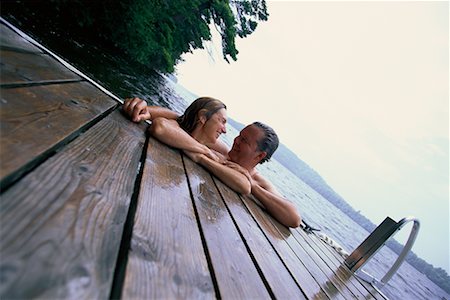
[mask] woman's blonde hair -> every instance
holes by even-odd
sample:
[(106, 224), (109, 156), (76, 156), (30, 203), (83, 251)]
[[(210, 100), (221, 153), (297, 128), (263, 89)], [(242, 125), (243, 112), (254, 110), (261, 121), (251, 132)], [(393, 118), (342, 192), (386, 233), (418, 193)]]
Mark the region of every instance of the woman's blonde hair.
[(184, 129), (186, 132), (190, 133), (194, 130), (196, 126), (199, 121), (199, 112), (204, 109), (206, 120), (209, 120), (212, 116), (216, 112), (223, 108), (226, 109), (226, 105), (219, 100), (214, 98), (208, 97), (201, 97), (192, 102), (185, 111), (184, 114), (177, 118), (177, 122), (179, 123), (180, 127)]

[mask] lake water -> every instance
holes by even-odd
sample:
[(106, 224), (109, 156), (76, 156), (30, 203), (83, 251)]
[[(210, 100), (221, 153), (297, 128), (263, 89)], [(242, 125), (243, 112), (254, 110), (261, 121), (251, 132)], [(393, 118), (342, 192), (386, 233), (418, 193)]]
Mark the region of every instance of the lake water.
[[(334, 240), (350, 253), (370, 234), (300, 179), (275, 160), (272, 160), (264, 164), (258, 166), (258, 170), (275, 185), (284, 196), (296, 204), (303, 217), (311, 226), (318, 228)], [(391, 299), (445, 299), (450, 300), (450, 295), (443, 290), (405, 261), (398, 271), (387, 284), (380, 291)], [(383, 247), (363, 269), (376, 278), (381, 279), (397, 259), (397, 255), (387, 247)], [(170, 86), (190, 104), (197, 96), (191, 93), (181, 86), (168, 79)], [(231, 147), (234, 137), (238, 136), (238, 130), (227, 124), (227, 134), (223, 136), (223, 140)], [(402, 230), (410, 232), (412, 225), (406, 225)], [(228, 112), (229, 118), (234, 118), (232, 112)]]
[[(193, 101), (196, 96), (172, 81), (167, 79), (148, 69), (135, 66), (113, 54), (109, 54), (96, 46), (80, 43), (60, 33), (49, 31), (45, 31), (35, 39), (41, 40), (44, 45), (57, 53), (121, 98), (133, 95), (146, 99), (152, 104), (165, 106), (179, 112), (183, 111), (189, 102)], [(277, 162), (273, 160), (260, 166), (259, 170), (279, 189), (282, 194), (296, 204), (304, 219), (313, 226), (320, 229), (340, 244), (350, 253), (370, 234), (357, 224), (306, 184)], [(449, 294), (444, 291), (411, 266), (405, 262), (387, 285), (382, 289), (383, 293), (391, 299), (450, 299)], [(389, 249), (384, 247), (364, 269), (377, 278), (381, 278), (390, 267), (397, 256)], [(237, 130), (229, 126), (225, 141), (229, 146), (237, 134)], [(239, 121), (239, 117), (230, 112), (228, 116)]]

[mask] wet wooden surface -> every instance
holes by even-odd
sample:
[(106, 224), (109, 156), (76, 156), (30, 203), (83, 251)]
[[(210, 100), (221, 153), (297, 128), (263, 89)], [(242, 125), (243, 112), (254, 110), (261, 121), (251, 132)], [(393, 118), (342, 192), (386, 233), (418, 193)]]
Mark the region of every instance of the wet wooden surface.
[(12, 48), (16, 51), (20, 52), (43, 53), (43, 51), (29, 42), (27, 41), (18, 34), (8, 27), (2, 24), (1, 23), (0, 30), (0, 49), (7, 49)]
[(84, 128), (93, 124), (103, 114), (118, 104), (99, 91), (94, 89), (86, 82), (79, 83), (57, 84), (27, 87), (5, 88), (1, 89), (0, 114), (0, 125), (2, 129), (0, 155), (2, 157), (0, 165), (0, 177), (2, 182), (9, 177), (14, 176), (14, 172), (19, 172), (22, 167), (34, 163), (45, 157), (51, 151), (60, 144), (66, 142)]
[(303, 292), (299, 287), (296, 281), (284, 264), (282, 260), (266, 236), (273, 235), (273, 231), (276, 226), (283, 226), (281, 225), (271, 225), (271, 228), (260, 227), (257, 220), (254, 219), (238, 194), (232, 191), (219, 180), (215, 179), (215, 182), (225, 202), (228, 209), (241, 233), (243, 239), (247, 245), (249, 251), (252, 255), (262, 274), (273, 297), (280, 299), (306, 299)]
[[(0, 206), (0, 298), (91, 299), (119, 298), (134, 299), (385, 299), (383, 295), (353, 275), (343, 263), (343, 259), (315, 235), (306, 233), (300, 229), (288, 229), (273, 219), (251, 198), (237, 194), (181, 153), (145, 135), (146, 126), (132, 123), (122, 115), (116, 103), (86, 81), (63, 83), (57, 81), (71, 78), (63, 67), (1, 24), (1, 54), (7, 53), (8, 67), (2, 64), (0, 115), (0, 167), (2, 180)], [(43, 56), (49, 69), (36, 72), (42, 65)], [(32, 79), (19, 80), (26, 72)], [(45, 77), (57, 74), (64, 76)]]
[(1, 62), (1, 84), (3, 87), (7, 86), (16, 85), (16, 86), (39, 82), (39, 83), (53, 81), (72, 81), (81, 80), (81, 78), (60, 64), (56, 64), (53, 58), (45, 54), (25, 53), (19, 52), (14, 49), (4, 50), (0, 48)]
[(213, 280), (209, 270), (195, 211), (190, 194), (189, 187), (180, 153), (163, 145), (154, 139), (150, 139), (148, 146), (143, 174), (140, 184), (137, 208), (134, 218), (134, 222), (122, 295), (124, 299), (197, 299), (201, 298), (210, 299), (215, 298)]
[(257, 266), (252, 262), (251, 254), (246, 250), (245, 240), (242, 239), (237, 228), (233, 222), (232, 217), (228, 212), (222, 199), (210, 175), (204, 170), (190, 160), (186, 158), (185, 161), (186, 172), (189, 180), (194, 203), (196, 207), (200, 224), (204, 235), (205, 243), (209, 253), (212, 267), (214, 270), (220, 295), (227, 299), (234, 299), (239, 298), (250, 299), (269, 299), (270, 295), (258, 273)]
[(143, 130), (127, 122), (119, 112), (115, 112), (98, 123), (93, 128), (35, 169), (2, 194), (0, 214), (1, 225), (2, 291), (6, 298), (45, 298), (49, 299), (82, 297), (92, 299), (105, 298), (109, 296), (122, 233), (124, 226), (133, 189), (134, 179), (130, 174), (136, 174), (142, 149), (145, 141)]

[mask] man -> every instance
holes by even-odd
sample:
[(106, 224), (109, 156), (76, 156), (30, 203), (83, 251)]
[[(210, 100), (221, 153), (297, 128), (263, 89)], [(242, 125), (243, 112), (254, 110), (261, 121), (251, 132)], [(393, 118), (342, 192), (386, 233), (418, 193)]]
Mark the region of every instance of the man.
[[(203, 166), (234, 190), (243, 194), (252, 194), (266, 209), (272, 216), (285, 226), (292, 227), (299, 227), (302, 221), (295, 205), (281, 196), (272, 184), (257, 172), (256, 166), (270, 159), (272, 155), (277, 148), (279, 143), (278, 137), (272, 128), (260, 122), (256, 122), (244, 128), (235, 139), (232, 148), (225, 158), (226, 151), (217, 152), (213, 155), (197, 152), (193, 149), (202, 149), (203, 145), (183, 130), (171, 120), (163, 117), (153, 118), (150, 133), (159, 140), (170, 145), (181, 149), (193, 160)], [(125, 100), (124, 111), (136, 122), (140, 121), (140, 117), (149, 111), (145, 101), (137, 98)]]
[(258, 173), (256, 166), (269, 160), (279, 144), (278, 137), (272, 128), (260, 122), (256, 122), (245, 127), (235, 139), (231, 150), (229, 151), (227, 160), (219, 161), (215, 161), (203, 154), (194, 153), (185, 151), (192, 159), (206, 168), (220, 179), (224, 180), (231, 176), (227, 169), (231, 168), (239, 171), (247, 175), (251, 185), (251, 193), (266, 209), (271, 215), (281, 223), (286, 226), (294, 228), (300, 226), (302, 220), (295, 206), (289, 201), (282, 197), (271, 183)]

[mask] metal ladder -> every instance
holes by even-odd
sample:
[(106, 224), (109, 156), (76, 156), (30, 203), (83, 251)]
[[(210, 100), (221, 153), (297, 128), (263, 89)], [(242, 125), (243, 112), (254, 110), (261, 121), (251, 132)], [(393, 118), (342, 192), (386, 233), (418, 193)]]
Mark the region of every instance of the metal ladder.
[[(420, 226), (419, 220), (413, 217), (406, 217), (397, 222), (387, 216), (386, 219), (360, 244), (350, 255), (344, 262), (355, 275), (380, 289), (391, 279), (403, 262), (414, 243), (418, 233)], [(377, 279), (365, 272), (362, 268), (381, 248), (387, 241), (390, 238), (401, 229), (409, 222), (414, 222), (414, 223), (407, 241), (400, 254), (397, 259), (389, 270), (381, 280)]]

